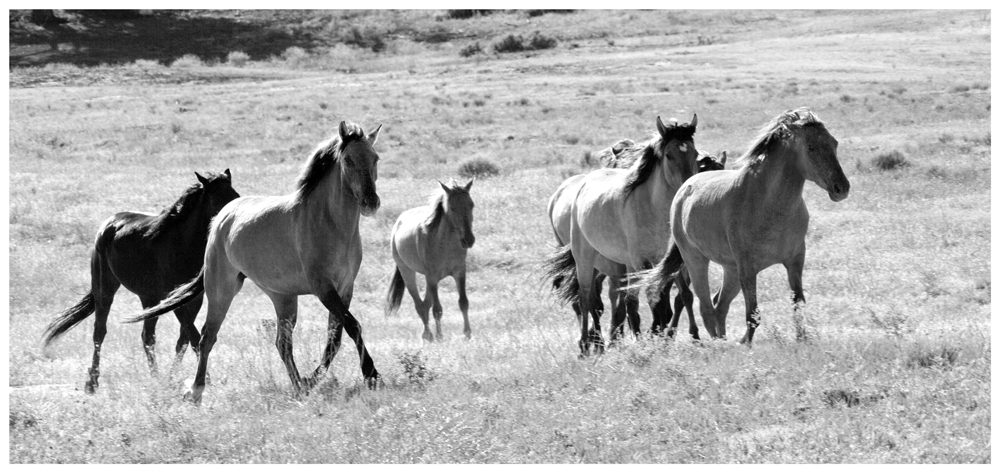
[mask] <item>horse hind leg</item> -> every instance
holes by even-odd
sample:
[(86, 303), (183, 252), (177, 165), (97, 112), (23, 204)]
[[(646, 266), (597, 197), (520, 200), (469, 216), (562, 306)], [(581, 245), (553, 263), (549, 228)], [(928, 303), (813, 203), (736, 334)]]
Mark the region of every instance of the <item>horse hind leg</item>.
[(189, 344), (197, 355), (199, 352), (200, 333), (194, 323), (198, 313), (202, 305), (204, 297), (200, 295), (186, 305), (179, 307), (174, 311), (180, 326), (177, 342), (175, 348), (175, 353), (174, 366), (180, 364)]
[[(158, 373), (158, 368), (155, 355), (156, 334), (155, 335), (158, 318), (154, 317), (143, 321), (143, 326), (141, 336), (142, 343), (151, 374), (155, 377)], [(143, 309), (147, 309), (156, 306), (158, 302), (157, 298), (141, 297), (140, 300)]]
[(211, 245), (205, 261), (211, 262), (206, 269), (205, 278), (205, 291), (208, 301), (208, 308), (199, 344), (199, 354), (198, 365), (195, 377), (184, 397), (191, 402), (200, 403), (203, 392), (205, 388), (209, 356), (217, 340), (218, 333), (226, 317), (233, 300), (242, 287), (245, 276), (240, 273), (226, 262), (222, 264), (213, 260)]
[(107, 330), (107, 319), (116, 293), (121, 284), (113, 274), (104, 257), (96, 249), (91, 262), (92, 291), (95, 307), (95, 317), (93, 337), (94, 350), (91, 367), (88, 371), (88, 379), (85, 384), (85, 392), (92, 395), (99, 385), (100, 365), (100, 353)]

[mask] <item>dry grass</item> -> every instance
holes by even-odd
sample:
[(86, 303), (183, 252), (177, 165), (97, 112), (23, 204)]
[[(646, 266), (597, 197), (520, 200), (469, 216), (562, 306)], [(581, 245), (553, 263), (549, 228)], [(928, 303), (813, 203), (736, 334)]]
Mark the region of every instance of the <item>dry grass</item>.
[[(990, 260), (989, 15), (978, 12), (582, 12), (531, 17), (531, 25), (505, 32), (502, 24), (527, 13), (511, 12), (436, 21), (433, 13), (410, 11), (351, 17), (361, 31), (391, 32), (395, 27), (464, 29), (475, 36), (438, 44), (392, 41), (382, 53), (339, 45), (267, 59), (254, 57), (239, 67), (209, 60), (88, 67), (60, 65), (10, 70), (10, 459), (12, 463), (263, 462), (887, 462), (990, 463)], [(752, 350), (729, 342), (630, 341), (600, 357), (577, 361), (572, 310), (556, 304), (541, 281), (538, 265), (554, 244), (544, 204), (565, 176), (582, 171), (579, 155), (626, 137), (642, 141), (654, 132), (655, 118), (699, 116), (698, 148), (739, 154), (762, 123), (784, 109), (810, 105), (840, 142), (840, 159), (853, 185), (849, 199), (834, 204), (812, 183), (804, 191), (811, 215), (805, 278), (809, 343), (795, 343), (783, 270), (762, 271), (757, 287), (764, 322)], [(244, 196), (288, 193), (308, 152), (344, 119), (384, 126), (379, 142), (381, 211), (361, 221), (365, 254), (352, 306), (387, 387), (377, 392), (362, 390), (356, 352), (347, 340), (328, 380), (307, 397), (296, 399), (262, 320), (273, 320), (271, 305), (251, 283), (237, 296), (212, 357), (211, 381), (200, 409), (181, 402), (181, 383), (195, 372), (191, 353), (176, 371), (153, 379), (146, 368), (137, 326), (112, 323), (103, 353), (101, 388), (91, 397), (80, 389), (91, 357), (89, 320), (45, 352), (37, 341), (49, 318), (89, 290), (88, 254), (97, 224), (117, 210), (158, 210), (194, 181), (193, 171), (232, 169), (234, 185)], [(380, 315), (392, 264), (387, 242), (394, 219), (458, 173), (460, 162), (485, 159), (504, 171), (475, 185), (477, 246), (469, 253), (472, 341), (463, 340), (456, 292), (450, 279), (442, 287), (446, 341), (425, 346), (408, 297), (396, 318)], [(559, 39), (559, 48), (528, 55), (459, 57), (461, 46), (537, 30)], [(295, 346), (300, 370), (311, 369), (319, 360), (326, 317), (316, 298), (302, 297)], [(911, 167), (876, 173), (867, 162), (891, 149), (904, 152)], [(160, 322), (158, 354), (168, 361), (178, 323), (167, 317)], [(136, 298), (122, 289), (111, 312), (114, 320), (140, 309)], [(729, 331), (741, 335), (742, 298), (736, 298)], [(629, 18), (635, 28), (622, 33), (611, 26)]]

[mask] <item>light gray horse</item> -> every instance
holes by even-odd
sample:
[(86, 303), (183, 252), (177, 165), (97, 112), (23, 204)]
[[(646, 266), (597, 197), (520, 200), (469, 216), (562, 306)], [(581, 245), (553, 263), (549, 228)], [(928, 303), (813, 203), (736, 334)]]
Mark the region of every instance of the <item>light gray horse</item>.
[[(290, 195), (241, 197), (227, 204), (212, 222), (203, 267), (197, 278), (175, 290), (157, 306), (145, 310), (129, 321), (136, 322), (165, 313), (205, 292), (208, 302), (207, 316), (202, 331), (198, 369), (193, 383), (185, 397), (197, 403), (202, 395), (209, 356), (231, 304), (246, 278), (250, 278), (273, 302), (278, 321), (276, 345), (296, 393), (307, 391), (329, 367), (339, 348), (343, 330), (354, 340), (361, 360), (361, 370), (367, 385), (374, 388), (380, 378), (364, 343), (360, 324), (349, 309), (362, 257), (359, 223), (361, 215), (372, 216), (381, 205), (376, 189), (378, 155), (374, 149), (381, 126), (367, 136), (357, 124), (341, 122), (337, 134), (319, 145), (305, 164), (294, 192)], [(308, 379), (300, 376), (293, 359), (292, 334), (297, 318), (297, 297), (306, 294), (315, 294), (329, 311), (327, 345), (320, 365)]]
[[(438, 285), (441, 279), (450, 276), (454, 278), (459, 295), (459, 305), (464, 321), (464, 333), (467, 339), (472, 337), (468, 314), (468, 300), (466, 292), (466, 251), (474, 245), (475, 239), (472, 229), (474, 203), (469, 192), (474, 180), (470, 180), (465, 186), (456, 185), (453, 180), (451, 187), (439, 182), (442, 191), (434, 196), (430, 205), (407, 210), (398, 217), (391, 234), (391, 247), (396, 266), (387, 295), (386, 316), (391, 315), (399, 308), (405, 286), (413, 299), (418, 313), (424, 325), (423, 338), (428, 341), (434, 341), (435, 337), (429, 329), (429, 310), (433, 308), (437, 340), (442, 339), (441, 318), (443, 313), (438, 294)], [(426, 294), (422, 300), (419, 294), (415, 273), (424, 274), (426, 281)]]
[[(805, 302), (802, 285), (802, 275), (805, 257), (805, 237), (808, 226), (809, 214), (802, 196), (805, 181), (811, 181), (827, 192), (831, 201), (840, 202), (848, 196), (850, 184), (837, 159), (837, 141), (815, 115), (805, 107), (782, 113), (766, 124), (741, 160), (742, 169), (699, 174), (686, 181), (677, 194), (671, 207), (672, 234), (673, 238), (669, 252), (652, 270), (643, 273), (640, 285), (659, 290), (676, 272), (682, 263), (687, 267), (706, 328), (712, 337), (726, 337), (726, 316), (732, 300), (742, 291), (745, 299), (747, 331), (741, 341), (749, 345), (760, 322), (756, 293), (756, 277), (759, 272), (776, 263), (785, 266), (792, 294), (793, 314), (798, 340), (806, 337), (801, 321), (801, 307)], [(724, 268), (722, 287), (711, 300), (709, 295), (708, 272), (709, 260)]]

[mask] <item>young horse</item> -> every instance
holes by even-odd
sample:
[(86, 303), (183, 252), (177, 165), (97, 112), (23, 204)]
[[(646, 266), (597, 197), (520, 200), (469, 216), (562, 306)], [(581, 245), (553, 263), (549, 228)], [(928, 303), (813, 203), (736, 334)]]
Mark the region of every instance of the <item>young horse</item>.
[[(805, 238), (809, 216), (802, 194), (805, 181), (812, 181), (827, 192), (831, 201), (840, 202), (848, 196), (850, 184), (837, 159), (837, 141), (815, 115), (805, 107), (784, 112), (766, 124), (741, 160), (745, 164), (740, 170), (711, 172), (694, 176), (683, 184), (671, 207), (673, 242), (668, 253), (657, 266), (643, 275), (642, 284), (658, 290), (676, 272), (682, 261), (688, 269), (706, 328), (712, 337), (726, 337), (725, 320), (731, 301), (742, 290), (745, 299), (747, 331), (741, 341), (749, 345), (760, 320), (756, 297), (756, 274), (774, 264), (784, 264), (792, 292), (793, 316), (799, 340), (805, 337), (800, 310), (805, 301), (802, 288), (802, 274), (805, 256)], [(724, 270), (722, 287), (710, 301), (707, 271), (709, 260), (720, 264)]]
[[(575, 263), (581, 314), (590, 314), (593, 299), (594, 271), (598, 255), (625, 266), (628, 271), (648, 267), (662, 256), (668, 241), (669, 223), (662, 209), (668, 206), (680, 184), (694, 173), (698, 154), (692, 142), (698, 119), (695, 115), (690, 124), (665, 126), (657, 117), (658, 138), (645, 145), (643, 154), (630, 169), (599, 169), (591, 172), (579, 181), (579, 191), (569, 193), (575, 196), (568, 212), (570, 217), (569, 250)], [(584, 316), (581, 320), (580, 354), (587, 355), (591, 344), (588, 317)], [(623, 321), (612, 318), (612, 336)], [(662, 309), (654, 305), (653, 313), (658, 314)], [(557, 253), (550, 260), (566, 257)], [(632, 326), (634, 333), (638, 333), (638, 325)]]
[[(98, 232), (91, 255), (91, 290), (80, 302), (60, 313), (47, 327), (44, 334), (44, 345), (48, 346), (57, 338), (96, 312), (93, 337), (94, 354), (84, 391), (92, 394), (98, 386), (100, 352), (107, 330), (107, 318), (117, 290), (122, 286), (139, 296), (143, 308), (153, 307), (175, 287), (197, 275), (202, 263), (211, 220), (226, 204), (240, 195), (231, 187), (231, 173), (227, 168), (222, 174), (208, 173), (208, 178), (195, 173), (199, 182), (189, 187), (175, 203), (157, 214), (138, 212), (120, 212), (104, 221)], [(189, 342), (195, 344), (201, 338), (194, 322), (203, 300), (199, 297), (175, 309), (175, 314), (181, 326), (176, 346), (176, 360), (180, 361)], [(155, 348), (156, 318), (144, 323), (141, 338), (151, 370), (156, 373)]]
[[(436, 195), (428, 206), (413, 208), (402, 213), (394, 225), (391, 236), (392, 253), (396, 266), (388, 292), (386, 314), (390, 315), (398, 309), (405, 289), (409, 291), (424, 326), (423, 338), (429, 342), (435, 339), (430, 330), (428, 312), (433, 305), (437, 340), (442, 338), (441, 320), (442, 310), (438, 294), (438, 282), (449, 275), (455, 279), (459, 295), (459, 305), (464, 321), (464, 334), (467, 339), (471, 338), (466, 290), (466, 251), (474, 245), (475, 239), (472, 229), (474, 203), (469, 192), (474, 180), (470, 180), (465, 186), (439, 184), (443, 192)], [(424, 274), (426, 281), (426, 293), (422, 301), (417, 286), (416, 273)]]
[[(380, 204), (376, 189), (378, 155), (374, 148), (381, 126), (367, 136), (357, 124), (340, 122), (338, 134), (318, 146), (306, 163), (298, 179), (296, 191), (289, 195), (242, 197), (228, 204), (213, 221), (202, 269), (197, 278), (176, 289), (160, 304), (137, 315), (130, 322), (154, 318), (192, 300), (204, 291), (208, 299), (208, 308), (200, 345), (201, 352), (195, 379), (185, 397), (197, 403), (203, 393), (209, 356), (232, 301), (241, 288), (245, 279), (249, 278), (272, 300), (278, 319), (276, 345), (296, 393), (307, 391), (329, 367), (339, 348), (343, 330), (354, 340), (361, 360), (361, 370), (369, 387), (374, 388), (379, 376), (364, 344), (360, 323), (349, 310), (356, 276), (363, 258), (359, 224), (361, 215), (373, 216)], [(329, 311), (328, 338), (320, 366), (307, 378), (301, 378), (293, 360), (292, 334), (297, 318), (297, 297), (306, 294), (315, 294)]]

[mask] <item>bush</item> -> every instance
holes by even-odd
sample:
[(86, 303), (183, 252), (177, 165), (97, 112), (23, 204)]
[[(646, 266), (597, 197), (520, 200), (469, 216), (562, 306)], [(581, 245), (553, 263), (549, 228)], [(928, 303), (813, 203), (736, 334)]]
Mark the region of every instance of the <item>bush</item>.
[(885, 171), (892, 170), (905, 167), (909, 165), (907, 158), (903, 153), (897, 150), (894, 150), (889, 152), (880, 154), (872, 159), (872, 165), (876, 168)]
[(228, 53), (226, 61), (229, 64), (238, 67), (242, 67), (248, 63), (249, 59), (249, 55), (241, 51), (233, 51)]
[(498, 10), (447, 10), (447, 17), (451, 19), (466, 19), (471, 18), (477, 15), (485, 16), (496, 12)]
[(553, 38), (543, 35), (536, 30), (527, 41), (520, 35), (509, 35), (497, 43), (493, 44), (493, 49), (498, 53), (506, 53), (533, 50), (550, 49), (556, 46), (558, 41)]
[(370, 49), (374, 52), (378, 53), (386, 50), (387, 44), (381, 34), (374, 27), (368, 27), (363, 30), (356, 26), (352, 26), (341, 39), (343, 43), (363, 48)]
[(483, 50), (478, 41), (476, 43), (469, 45), (464, 48), (460, 50), (460, 55), (463, 57), (470, 57), (477, 54), (482, 54)]
[(473, 178), (471, 177), (481, 178), (499, 175), (501, 169), (490, 160), (483, 158), (471, 158), (461, 163), (458, 168), (458, 175), (464, 178)]
[(282, 59), (288, 64), (293, 67), (298, 67), (303, 65), (309, 58), (309, 54), (302, 48), (295, 46), (293, 46), (286, 49), (281, 55)]
[(171, 67), (196, 67), (204, 65), (202, 61), (197, 55), (192, 54), (186, 54), (181, 57), (175, 60), (171, 63)]

